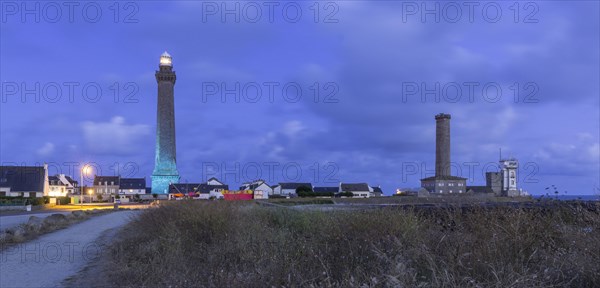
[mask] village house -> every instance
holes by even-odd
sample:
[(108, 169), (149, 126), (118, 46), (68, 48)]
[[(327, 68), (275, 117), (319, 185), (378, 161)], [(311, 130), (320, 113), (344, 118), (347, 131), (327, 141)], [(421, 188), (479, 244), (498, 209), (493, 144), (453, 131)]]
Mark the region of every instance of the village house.
[(340, 183), (340, 191), (343, 192), (351, 192), (353, 195), (353, 197), (360, 198), (368, 198), (370, 197), (372, 192), (373, 192), (372, 188), (366, 183)]
[(110, 195), (114, 195), (119, 192), (120, 184), (120, 176), (99, 176), (95, 175), (93, 182), (93, 188), (94, 194), (99, 195), (103, 195), (103, 198), (106, 199), (110, 198)]
[(267, 199), (269, 195), (273, 195), (273, 188), (267, 184), (264, 180), (260, 179), (251, 182), (245, 183), (240, 186), (239, 190), (248, 190), (253, 191), (254, 195), (255, 195), (255, 199)]
[(42, 166), (0, 166), (0, 196), (13, 197), (42, 197), (48, 194), (49, 190), (48, 175), (48, 167), (46, 163)]
[(273, 187), (273, 194), (276, 195), (288, 196), (292, 196), (296, 195), (296, 189), (300, 187), (306, 187), (312, 190), (313, 188), (312, 184), (310, 183), (302, 183), (282, 182)]
[(382, 197), (383, 195), (383, 194), (382, 190), (380, 186), (376, 186), (378, 187), (371, 187), (370, 197)]
[(185, 183), (169, 184), (169, 198), (192, 197), (196, 199), (223, 199), (223, 193), (229, 189), (228, 185), (224, 184), (216, 178), (211, 178), (205, 183)]
[(74, 180), (70, 177), (63, 174), (59, 174), (54, 176), (48, 176), (49, 190), (46, 196), (55, 197), (63, 197), (72, 195), (80, 193), (79, 191), (78, 182)]
[(119, 185), (119, 190), (118, 194), (119, 194), (122, 201), (125, 200), (125, 202), (135, 200), (136, 197), (141, 197), (135, 195), (141, 195), (146, 194), (146, 178), (120, 178)]

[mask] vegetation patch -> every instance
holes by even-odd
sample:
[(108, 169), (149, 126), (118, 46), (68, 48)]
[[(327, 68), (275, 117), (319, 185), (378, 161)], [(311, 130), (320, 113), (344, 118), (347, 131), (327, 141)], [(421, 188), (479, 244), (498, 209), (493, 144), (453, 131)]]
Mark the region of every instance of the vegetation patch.
[(108, 265), (119, 269), (107, 269), (113, 285), (135, 287), (188, 287), (192, 286), (227, 287), (332, 287), (600, 287), (600, 207), (596, 204), (557, 204), (550, 208), (520, 208), (502, 207), (462, 209), (458, 208), (402, 209), (392, 207), (379, 209), (323, 212), (259, 206), (249, 202), (209, 202), (177, 201), (145, 212), (123, 229), (118, 241), (112, 245)]
[(42, 235), (53, 232), (57, 230), (65, 228), (82, 221), (86, 220), (95, 215), (105, 214), (111, 210), (104, 209), (102, 210), (93, 209), (84, 211), (78, 210), (72, 212), (65, 215), (59, 213), (50, 215), (45, 218), (41, 218), (36, 216), (31, 216), (27, 223), (16, 226), (5, 231), (0, 231), (0, 251), (19, 243), (21, 243), (32, 240)]
[(268, 202), (271, 203), (287, 206), (305, 205), (324, 204), (335, 204), (333, 200), (329, 198), (294, 198), (290, 199), (269, 199)]

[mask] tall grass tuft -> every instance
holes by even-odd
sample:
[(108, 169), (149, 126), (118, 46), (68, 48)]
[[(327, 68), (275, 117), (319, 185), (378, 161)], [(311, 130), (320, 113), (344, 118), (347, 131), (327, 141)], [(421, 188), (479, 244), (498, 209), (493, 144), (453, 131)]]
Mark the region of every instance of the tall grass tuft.
[(589, 209), (576, 205), (566, 205), (549, 208), (489, 208), (483, 209), (435, 208), (424, 210), (392, 208), (327, 212), (258, 206), (248, 202), (193, 202), (179, 201), (145, 212), (128, 226), (112, 249), (111, 266), (115, 267), (109, 276), (118, 285), (134, 287), (188, 287), (192, 286), (225, 287), (278, 287), (282, 286), (327, 287), (600, 287), (600, 209)]

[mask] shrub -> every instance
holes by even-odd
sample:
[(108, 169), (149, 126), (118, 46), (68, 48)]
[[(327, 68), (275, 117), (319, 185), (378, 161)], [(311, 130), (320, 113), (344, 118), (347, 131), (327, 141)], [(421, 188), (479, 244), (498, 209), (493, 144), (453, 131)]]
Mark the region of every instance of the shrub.
[(69, 197), (56, 197), (57, 201), (58, 206), (59, 205), (70, 204), (71, 202), (71, 198)]
[(391, 287), (600, 287), (600, 206), (554, 204), (535, 208), (441, 208), (420, 210), (393, 208), (366, 210), (335, 210), (328, 212), (265, 207), (246, 202), (218, 202), (178, 201), (163, 204), (159, 208), (146, 210), (125, 229), (111, 251), (110, 267), (121, 267), (110, 271), (108, 276), (119, 286), (175, 287), (198, 286), (236, 287), (245, 286), (279, 287), (283, 286), (330, 287), (382, 286)]

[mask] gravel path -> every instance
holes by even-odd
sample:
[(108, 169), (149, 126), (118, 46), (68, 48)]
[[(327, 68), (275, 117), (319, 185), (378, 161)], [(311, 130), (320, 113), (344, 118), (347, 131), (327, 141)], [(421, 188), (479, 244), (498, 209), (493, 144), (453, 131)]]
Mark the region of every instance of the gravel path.
[(49, 216), (53, 214), (62, 214), (66, 215), (72, 212), (54, 212), (50, 211), (52, 212), (47, 212), (31, 214), (20, 215), (8, 216), (0, 216), (0, 231), (3, 231), (19, 225), (27, 223), (30, 217), (33, 216), (44, 218)]
[(8, 248), (0, 253), (0, 287), (60, 287), (62, 281), (72, 277), (87, 265), (100, 258), (105, 247), (97, 242), (100, 236), (107, 231), (120, 227), (130, 221), (140, 211), (119, 211), (95, 217), (72, 226), (43, 236), (35, 240)]

